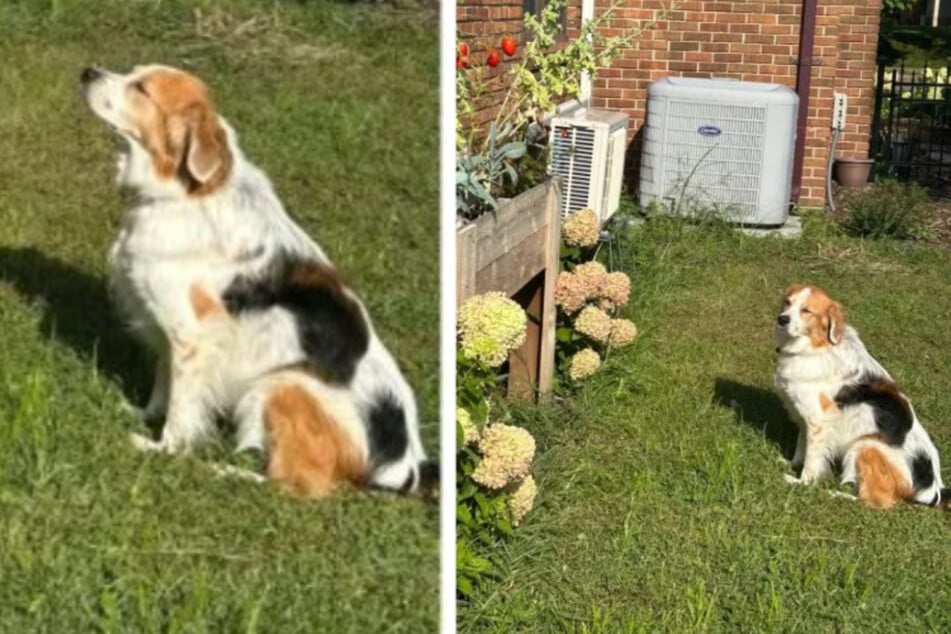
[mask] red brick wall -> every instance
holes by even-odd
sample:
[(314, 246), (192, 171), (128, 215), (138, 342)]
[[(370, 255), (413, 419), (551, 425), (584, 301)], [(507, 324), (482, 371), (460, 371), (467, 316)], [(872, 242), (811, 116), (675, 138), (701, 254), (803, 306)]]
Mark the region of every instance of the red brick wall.
[[(474, 104), (478, 112), (476, 123), (480, 124), (492, 119), (498, 111), (499, 103), (504, 97), (511, 67), (521, 59), (521, 45), (527, 34), (524, 28), (522, 0), (460, 0), (456, 6), (457, 40), (466, 43), (470, 50), (470, 62), (473, 67), (484, 68), (487, 93)], [(503, 36), (513, 36), (520, 44), (515, 57), (507, 58), (499, 51), (503, 61), (495, 69), (484, 67), (487, 49), (492, 48), (498, 49)], [(570, 0), (566, 20), (568, 37), (575, 36), (580, 22), (581, 0)]]
[[(803, 0), (772, 0), (765, 2), (681, 0), (666, 20), (644, 35), (638, 44), (597, 77), (593, 91), (593, 106), (627, 111), (631, 117), (630, 137), (633, 143), (628, 153), (628, 186), (635, 185), (640, 141), (636, 136), (644, 122), (646, 90), (651, 81), (667, 76), (709, 77), (780, 83), (795, 89)], [(833, 92), (842, 92), (848, 96), (847, 125), (838, 143), (837, 156), (867, 157), (874, 96), (874, 81), (880, 6), (880, 0), (819, 0), (813, 57), (813, 66), (800, 204), (822, 205), (825, 193), (825, 172), (828, 158)], [(649, 19), (661, 4), (656, 0), (627, 0), (614, 25), (618, 29), (634, 28), (640, 21)], [(611, 4), (610, 0), (596, 0), (596, 11), (602, 11)]]
[[(727, 78), (780, 83), (795, 89), (803, 0), (773, 0), (754, 2), (719, 0), (680, 0), (667, 20), (660, 23), (610, 68), (602, 71), (594, 83), (593, 106), (627, 111), (631, 117), (630, 139), (627, 165), (629, 190), (636, 186), (640, 147), (637, 134), (644, 122), (646, 89), (651, 81), (668, 75)], [(837, 156), (866, 157), (868, 149), (874, 93), (875, 61), (881, 0), (819, 0), (800, 203), (807, 205), (822, 205), (825, 193), (825, 172), (828, 158), (833, 92), (848, 94), (847, 126), (838, 143)], [(496, 45), (505, 34), (522, 39), (522, 3), (509, 0), (460, 0), (456, 7), (459, 36), (471, 46), (473, 64), (483, 64), (485, 48)], [(658, 0), (627, 0), (611, 27), (620, 30), (632, 28), (652, 17), (661, 4)], [(480, 122), (493, 117), (504, 90), (504, 77), (512, 62), (505, 61), (487, 74), (492, 90), (477, 105)], [(568, 16), (569, 25), (578, 26), (581, 0), (572, 0)], [(613, 0), (596, 0), (596, 11), (604, 11)]]

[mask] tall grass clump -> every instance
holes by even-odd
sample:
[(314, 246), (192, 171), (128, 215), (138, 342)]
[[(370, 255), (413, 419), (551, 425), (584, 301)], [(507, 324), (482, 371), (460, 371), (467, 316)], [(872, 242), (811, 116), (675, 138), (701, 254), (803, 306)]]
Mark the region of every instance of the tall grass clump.
[(843, 205), (846, 214), (842, 222), (844, 228), (851, 236), (878, 239), (893, 239), (904, 240), (919, 239), (927, 236), (927, 224), (930, 213), (927, 189), (915, 183), (900, 183), (894, 179), (881, 180), (877, 185), (848, 195)]

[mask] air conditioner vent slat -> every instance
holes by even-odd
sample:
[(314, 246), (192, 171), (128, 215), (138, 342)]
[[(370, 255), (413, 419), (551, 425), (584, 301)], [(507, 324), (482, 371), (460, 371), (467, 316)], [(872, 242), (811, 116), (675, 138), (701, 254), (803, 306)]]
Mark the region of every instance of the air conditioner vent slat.
[[(626, 143), (627, 116), (617, 112), (585, 109), (573, 117), (555, 117), (552, 123), (549, 143), (551, 151), (549, 172), (562, 178), (563, 192), (562, 215), (568, 215), (584, 208), (592, 208), (603, 223), (618, 209), (624, 154), (623, 150)], [(620, 138), (620, 153), (618, 153), (618, 138)]]

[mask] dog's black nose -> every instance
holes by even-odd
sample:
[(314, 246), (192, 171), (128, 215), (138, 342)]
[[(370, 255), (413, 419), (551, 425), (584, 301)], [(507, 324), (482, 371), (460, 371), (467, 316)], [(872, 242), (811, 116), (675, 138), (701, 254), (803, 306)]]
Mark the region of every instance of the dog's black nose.
[(790, 320), (790, 316), (786, 314), (780, 314), (777, 319), (777, 324), (784, 327), (789, 324)]
[(89, 83), (99, 78), (102, 74), (96, 68), (88, 67), (82, 70), (81, 77), (81, 83)]

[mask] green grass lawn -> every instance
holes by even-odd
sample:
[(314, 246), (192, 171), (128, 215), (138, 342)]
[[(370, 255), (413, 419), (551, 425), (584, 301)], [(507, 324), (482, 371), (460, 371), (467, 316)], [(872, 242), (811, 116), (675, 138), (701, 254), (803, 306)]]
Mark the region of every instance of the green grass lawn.
[(771, 333), (782, 290), (795, 280), (819, 284), (840, 300), (870, 349), (904, 387), (947, 464), (951, 462), (951, 333), (951, 253), (892, 242), (871, 243), (837, 237), (822, 223), (810, 223), (806, 236), (799, 241), (753, 238), (716, 227), (687, 230), (680, 223), (657, 220), (632, 230), (619, 268), (631, 274), (634, 289), (627, 315), (635, 320), (641, 333), (635, 344), (612, 355), (604, 367), (575, 394), (539, 408), (514, 408), (514, 422), (530, 429), (538, 443), (536, 470), (539, 492), (535, 509), (500, 553), (500, 577), (461, 610), (460, 632), (602, 633), (647, 632), (948, 632), (951, 626), (951, 514), (930, 508), (904, 506), (890, 512), (874, 511), (817, 489), (786, 486), (779, 457), (791, 455), (796, 432), (771, 388), (776, 357)]
[(86, 64), (124, 70), (141, 63), (162, 62), (194, 70), (214, 88), (223, 114), (237, 127), (246, 153), (268, 173), (291, 212), (324, 247), (364, 299), (381, 336), (397, 356), (419, 394), (425, 446), (437, 455), (438, 333), (438, 32), (433, 14), (378, 5), (299, 3), (38, 0), (0, 3), (0, 355), (0, 632), (423, 632), (436, 630), (438, 611), (438, 510), (415, 499), (347, 492), (318, 503), (297, 502), (269, 488), (214, 477), (200, 460), (135, 454), (126, 437), (138, 424), (121, 408), (125, 398), (141, 404), (151, 379), (150, 361), (120, 330), (102, 286), (107, 248), (118, 230), (123, 204), (114, 188), (114, 141), (79, 99), (78, 76)]

